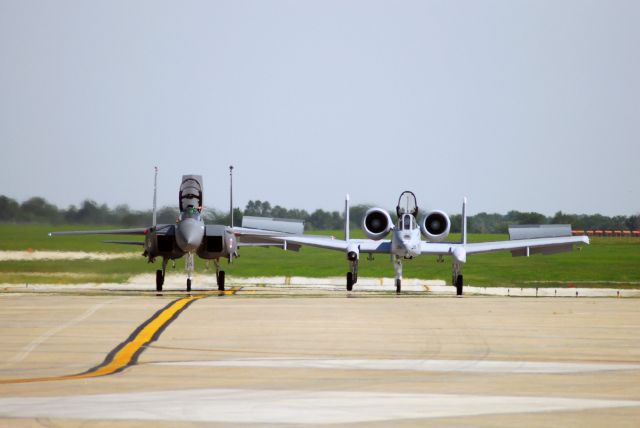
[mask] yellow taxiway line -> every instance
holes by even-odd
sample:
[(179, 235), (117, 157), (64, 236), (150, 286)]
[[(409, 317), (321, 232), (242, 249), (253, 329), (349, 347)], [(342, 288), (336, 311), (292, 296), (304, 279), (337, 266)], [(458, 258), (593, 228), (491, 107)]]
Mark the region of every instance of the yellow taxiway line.
[[(146, 348), (148, 344), (158, 339), (161, 334), (168, 325), (178, 317), (180, 313), (196, 300), (206, 297), (206, 295), (184, 297), (174, 301), (162, 309), (140, 326), (123, 342), (107, 355), (103, 363), (85, 372), (69, 375), (47, 377), (0, 380), (0, 384), (8, 384), (49, 381), (78, 379), (105, 376), (119, 372), (131, 365), (136, 363), (138, 357)], [(233, 294), (234, 290), (229, 293)]]

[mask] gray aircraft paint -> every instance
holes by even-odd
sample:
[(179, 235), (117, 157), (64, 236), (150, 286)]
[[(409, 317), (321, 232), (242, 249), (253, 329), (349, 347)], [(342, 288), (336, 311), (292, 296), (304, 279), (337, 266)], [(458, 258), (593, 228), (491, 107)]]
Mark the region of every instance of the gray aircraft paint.
[[(116, 240), (107, 242), (112, 243), (144, 246), (143, 254), (151, 264), (160, 258), (162, 265), (156, 272), (156, 290), (161, 292), (168, 262), (185, 257), (185, 269), (187, 274), (186, 289), (190, 292), (194, 268), (194, 257), (214, 261), (218, 290), (224, 290), (225, 272), (220, 269), (220, 259), (227, 259), (230, 264), (237, 257), (239, 244), (235, 234), (242, 234), (248, 245), (287, 247), (286, 244), (263, 240), (265, 234), (272, 237), (294, 232), (302, 232), (303, 223), (293, 220), (262, 219), (258, 224), (269, 230), (236, 228), (219, 224), (206, 225), (203, 219), (204, 201), (203, 182), (202, 175), (182, 175), (178, 196), (180, 214), (175, 224), (155, 224), (157, 188), (154, 184), (154, 208), (152, 226), (144, 228), (100, 230), (53, 232), (49, 233), (50, 236), (70, 235), (144, 235), (144, 241), (132, 241)], [(157, 182), (157, 167), (155, 174)], [(297, 246), (292, 245), (292, 250)]]

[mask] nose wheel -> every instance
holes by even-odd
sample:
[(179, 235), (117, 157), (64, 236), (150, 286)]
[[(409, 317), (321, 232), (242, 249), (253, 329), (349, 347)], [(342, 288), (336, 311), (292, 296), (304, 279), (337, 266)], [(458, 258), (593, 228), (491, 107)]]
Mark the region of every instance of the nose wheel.
[(395, 280), (396, 292), (398, 295), (401, 291), (401, 287), (402, 269), (402, 261), (400, 257), (396, 256), (395, 255), (394, 260)]
[(186, 254), (185, 263), (185, 268), (187, 272), (187, 276), (186, 291), (189, 292), (191, 291), (192, 279), (192, 277), (194, 269), (194, 258), (193, 253), (188, 253)]

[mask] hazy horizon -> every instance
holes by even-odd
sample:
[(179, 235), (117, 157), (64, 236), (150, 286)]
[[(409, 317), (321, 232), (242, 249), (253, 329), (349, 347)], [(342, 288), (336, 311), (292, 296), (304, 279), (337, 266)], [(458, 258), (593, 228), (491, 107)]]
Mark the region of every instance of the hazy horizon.
[[(151, 200), (148, 207), (132, 207), (125, 203), (117, 203), (113, 204), (97, 201), (90, 198), (86, 198), (76, 203), (64, 206), (56, 204), (42, 196), (34, 196), (21, 200), (16, 200), (19, 204), (35, 197), (42, 197), (49, 203), (53, 204), (60, 210), (67, 210), (72, 207), (81, 208), (82, 204), (87, 200), (93, 201), (100, 206), (105, 204), (112, 210), (122, 206), (126, 206), (133, 212), (139, 212), (152, 211), (152, 202)], [(342, 207), (338, 209), (329, 208), (320, 206), (309, 209), (293, 206), (289, 206), (277, 203), (267, 200), (259, 200), (262, 202), (269, 202), (272, 207), (279, 206), (288, 210), (297, 209), (305, 210), (310, 214), (319, 209), (328, 212), (337, 211), (343, 214), (344, 210), (344, 199)], [(467, 205), (467, 209), (470, 216), (483, 212), (489, 214), (507, 215), (509, 211), (532, 212), (545, 215), (547, 217), (553, 217), (559, 210), (550, 212), (513, 210), (509, 209), (503, 212), (469, 210), (469, 205)], [(229, 212), (229, 200), (226, 207), (221, 205), (213, 206), (205, 204), (204, 209), (205, 214), (209, 210), (213, 210), (221, 215)], [(388, 210), (390, 212), (395, 212), (395, 205), (375, 204), (364, 202), (357, 202), (351, 201), (351, 206), (361, 205), (374, 206)], [(562, 211), (563, 214), (572, 215), (592, 215), (603, 214), (598, 212), (588, 213), (583, 213)], [(158, 210), (166, 208), (174, 208), (178, 211), (178, 202), (174, 204), (158, 205)], [(449, 215), (461, 214), (461, 207), (457, 210), (447, 211)], [(234, 208), (244, 211), (247, 204), (239, 206), (234, 202)], [(640, 213), (631, 213), (629, 214), (618, 214), (607, 216), (612, 217), (619, 215), (629, 217)], [(0, 196), (8, 196), (1, 194)], [(257, 198), (252, 201), (257, 201)]]

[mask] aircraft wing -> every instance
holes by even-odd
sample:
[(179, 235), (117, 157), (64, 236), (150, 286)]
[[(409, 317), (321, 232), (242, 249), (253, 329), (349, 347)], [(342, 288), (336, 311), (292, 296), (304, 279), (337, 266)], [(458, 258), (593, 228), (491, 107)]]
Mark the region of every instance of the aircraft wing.
[(130, 229), (114, 229), (92, 230), (73, 231), (69, 231), (49, 232), (48, 236), (78, 235), (99, 235), (103, 234), (112, 235), (144, 235), (149, 232), (149, 228), (134, 228)]
[(172, 224), (161, 224), (154, 227), (141, 228), (119, 229), (86, 230), (74, 231), (65, 231), (49, 232), (48, 235), (51, 236), (78, 235), (145, 235), (154, 232), (160, 235), (173, 235), (175, 226)]
[(460, 243), (436, 243), (421, 241), (421, 254), (434, 255), (445, 255), (452, 254), (456, 247), (461, 247), (464, 245)]
[(511, 251), (514, 256), (523, 256), (536, 253), (549, 254), (566, 251), (570, 251), (575, 244), (589, 244), (589, 239), (585, 236), (569, 236), (565, 237), (540, 238), (470, 243), (465, 244), (459, 243), (439, 243), (421, 242), (421, 254), (442, 255), (452, 254), (456, 249), (461, 248), (465, 250), (466, 254), (473, 254), (500, 251)]
[(359, 239), (353, 239), (348, 242), (351, 244), (356, 244), (358, 247), (361, 253), (391, 253), (391, 240), (381, 240)]
[[(325, 249), (341, 251), (347, 251), (350, 245), (357, 245), (360, 252), (367, 253), (389, 253), (391, 246), (391, 240), (383, 240), (377, 241), (366, 239), (355, 239), (347, 241), (342, 239), (337, 239), (331, 236), (321, 235), (298, 235), (274, 234), (273, 232), (252, 230), (247, 233), (250, 235), (250, 242), (263, 242), (278, 243), (285, 248), (289, 248), (293, 245), (298, 247), (303, 246), (308, 246)], [(244, 235), (241, 231), (240, 236), (241, 242), (248, 238)]]
[(299, 251), (300, 247), (301, 246), (293, 243), (289, 244), (287, 242), (268, 235), (237, 234), (235, 235), (239, 237), (237, 245), (239, 247), (275, 247), (293, 251)]
[(250, 229), (283, 233), (292, 234), (303, 234), (304, 230), (304, 221), (295, 219), (286, 219), (262, 217), (250, 216), (243, 216), (242, 221), (242, 227), (238, 229)]
[(347, 251), (351, 245), (356, 245), (361, 253), (390, 253), (391, 247), (391, 240), (381, 240), (377, 241), (368, 239), (354, 239), (347, 241), (324, 236), (309, 237), (303, 236), (297, 236), (299, 237), (287, 238), (290, 242), (294, 242), (302, 245), (306, 245), (320, 248)]
[(129, 245), (144, 246), (145, 244), (144, 242), (140, 241), (123, 241), (113, 240), (109, 240), (107, 241), (103, 241), (104, 243), (117, 244)]
[(507, 250), (511, 251), (514, 256), (521, 256), (538, 253), (548, 254), (566, 251), (570, 251), (575, 244), (589, 244), (589, 238), (586, 236), (569, 236), (567, 237), (537, 238), (529, 239), (524, 239), (465, 244), (466, 254), (482, 253)]
[(326, 249), (338, 250), (342, 251), (346, 250), (348, 244), (347, 241), (336, 239), (330, 236), (304, 235), (295, 235), (289, 236), (272, 237), (282, 242), (286, 242), (287, 246), (291, 244), (302, 246), (309, 246)]
[(305, 235), (291, 234), (270, 230), (259, 229), (239, 227), (233, 227), (234, 235), (238, 236), (240, 246), (273, 246), (296, 251), (303, 245), (314, 246), (318, 247), (338, 250), (342, 250), (346, 249), (346, 241), (337, 240), (329, 236)]
[(252, 246), (273, 246), (298, 251), (301, 246), (306, 246), (341, 251), (347, 251), (350, 245), (358, 245), (360, 252), (375, 253), (390, 253), (391, 241), (387, 240), (375, 241), (367, 239), (344, 240), (324, 235), (303, 235), (304, 223), (296, 220), (265, 218), (245, 216), (243, 220), (243, 227), (234, 227), (233, 231), (239, 239), (239, 245)]

